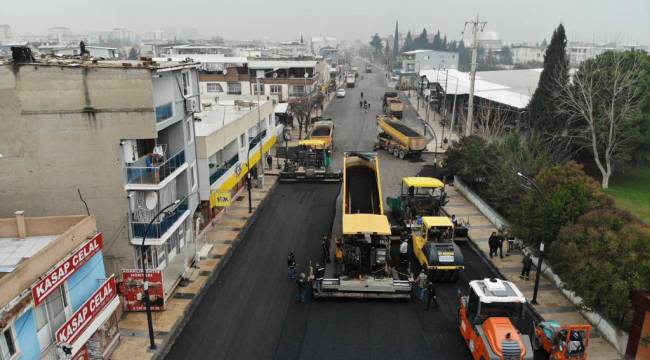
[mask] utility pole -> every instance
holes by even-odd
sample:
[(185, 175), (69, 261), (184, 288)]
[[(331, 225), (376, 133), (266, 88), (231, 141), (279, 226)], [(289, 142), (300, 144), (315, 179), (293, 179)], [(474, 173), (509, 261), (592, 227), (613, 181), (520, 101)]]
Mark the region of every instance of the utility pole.
[(472, 28), (473, 41), (472, 48), (472, 55), (470, 77), (470, 86), (468, 108), (468, 113), (465, 131), (465, 136), (469, 136), (472, 134), (473, 124), (473, 111), (475, 79), (477, 63), (478, 43), (478, 32), (483, 30), (487, 22), (483, 21), (479, 21), (478, 13), (475, 21), (465, 21), (465, 29), (469, 24)]

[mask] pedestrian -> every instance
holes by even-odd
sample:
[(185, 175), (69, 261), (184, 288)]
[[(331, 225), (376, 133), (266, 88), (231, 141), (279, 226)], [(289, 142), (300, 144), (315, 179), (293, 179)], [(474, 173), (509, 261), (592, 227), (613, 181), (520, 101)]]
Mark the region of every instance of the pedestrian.
[(336, 249), (335, 252), (335, 277), (341, 276), (343, 269), (343, 246), (342, 242), (340, 238), (337, 238), (335, 244)]
[(305, 295), (307, 284), (304, 273), (300, 273), (300, 275), (297, 281), (296, 280), (297, 292), (296, 301), (303, 303), (305, 302)]
[(496, 232), (492, 232), (492, 233), (489, 238), (488, 242), (490, 253), (490, 257), (491, 259), (493, 255), (496, 256), (497, 254), (498, 243), (498, 239), (496, 235)]
[(530, 272), (533, 262), (531, 256), (527, 253), (526, 253), (522, 261), (523, 266), (521, 275), (520, 276), (521, 279), (525, 279), (527, 281), (529, 280)]
[(452, 214), (451, 221), (455, 228), (456, 227), (458, 226), (458, 221), (455, 214)]
[[(505, 240), (505, 239), (501, 230), (497, 236), (498, 243), (497, 244), (500, 258), (503, 259), (503, 244)], [(495, 251), (495, 257), (496, 255), (496, 249)]]
[(272, 169), (272, 163), (273, 159), (271, 155), (269, 153), (266, 158), (267, 166), (268, 164), (268, 169)]
[(435, 307), (438, 308), (439, 306), (437, 300), (437, 298), (435, 288), (433, 282), (429, 281), (428, 280), (427, 289), (427, 299), (426, 310), (429, 310), (432, 302), (435, 303)]
[(519, 359), (521, 355), (521, 350), (518, 342), (511, 338), (511, 333), (507, 333), (501, 343), (501, 350), (503, 359)]
[(294, 253), (291, 251), (287, 258), (288, 274), (288, 279), (295, 279), (296, 275), (296, 262)]
[(363, 101), (361, 100), (359, 101), (360, 105), (360, 108), (363, 108)]
[(363, 91), (361, 91), (360, 94), (361, 99), (363, 99), (364, 95)]
[(424, 269), (422, 269), (420, 273), (415, 280), (417, 284), (417, 295), (419, 300), (422, 301), (424, 300), (425, 291), (427, 286), (428, 278), (428, 277)]
[(330, 247), (329, 240), (327, 236), (328, 235), (324, 235), (322, 241), (322, 245), (321, 243), (322, 248), (323, 264), (327, 263), (331, 263), (330, 254)]

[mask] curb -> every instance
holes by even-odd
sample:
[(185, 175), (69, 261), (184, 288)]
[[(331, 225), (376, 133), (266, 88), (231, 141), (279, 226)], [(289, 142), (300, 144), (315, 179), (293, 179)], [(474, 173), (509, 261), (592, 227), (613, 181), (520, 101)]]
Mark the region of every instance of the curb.
[(151, 360), (161, 360), (165, 358), (178, 337), (189, 321), (195, 310), (202, 302), (203, 298), (209, 289), (218, 278), (222, 270), (229, 261), (239, 244), (246, 235), (259, 213), (259, 211), (263, 209), (267, 202), (268, 194), (275, 190), (279, 182), (275, 182), (268, 191), (266, 196), (261, 200), (257, 208), (247, 220), (245, 224), (233, 242), (229, 251), (223, 256), (215, 269), (208, 278), (204, 286), (200, 289), (192, 302), (184, 312), (180, 320), (176, 322), (165, 338), (162, 344), (160, 344), (159, 350), (154, 353)]

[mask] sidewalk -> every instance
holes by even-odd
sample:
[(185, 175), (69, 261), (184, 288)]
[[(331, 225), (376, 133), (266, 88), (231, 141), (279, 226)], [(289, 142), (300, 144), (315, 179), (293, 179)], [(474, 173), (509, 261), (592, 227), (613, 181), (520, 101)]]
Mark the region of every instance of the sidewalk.
[[(421, 119), (426, 119), (428, 123), (436, 135), (438, 148), (436, 150), (436, 141), (431, 141), (427, 146), (427, 150), (431, 152), (444, 153), (452, 141), (457, 141), (459, 137), (457, 132), (451, 133), (448, 125), (443, 128), (440, 122), (442, 116), (438, 113), (434, 111), (429, 111), (428, 118), (427, 117), (425, 100), (421, 99), (420, 98), (418, 111), (418, 100), (414, 90), (409, 98), (409, 91), (403, 91), (404, 96), (410, 101), (411, 105)], [(448, 145), (444, 147), (443, 138), (448, 138)]]
[(212, 246), (207, 256), (199, 261), (198, 268), (191, 269), (188, 274), (190, 281), (188, 286), (184, 287), (179, 286), (166, 302), (166, 311), (152, 313), (155, 332), (155, 339), (158, 349), (155, 353), (148, 351), (149, 342), (146, 316), (145, 312), (138, 312), (124, 313), (119, 322), (121, 337), (120, 343), (109, 359), (118, 360), (150, 359), (158, 357), (163, 346), (173, 334), (175, 329), (187, 315), (189, 308), (204, 288), (209, 285), (210, 276), (219, 269), (219, 264), (230, 253), (234, 243), (240, 239), (240, 232), (277, 180), (276, 176), (266, 175), (264, 189), (252, 188), (252, 199), (253, 213), (248, 213), (248, 191), (241, 191), (233, 200), (233, 204), (226, 211), (219, 214), (212, 222), (198, 237), (203, 240), (201, 245)]
[[(455, 214), (460, 220), (469, 220), (470, 226), (469, 235), (472, 240), (487, 257), (489, 253), (488, 239), (492, 232), (498, 230), (481, 212), (453, 187), (446, 187), (449, 202), (444, 208), (449, 215)], [(589, 324), (588, 320), (584, 318), (571, 302), (564, 297), (559, 290), (552, 285), (543, 275), (540, 279), (538, 295), (537, 299), (539, 304), (533, 306), (538, 313), (548, 320), (555, 320), (562, 324)], [(490, 259), (493, 263), (509, 281), (515, 283), (528, 299), (532, 298), (534, 285), (535, 267), (531, 273), (531, 281), (525, 281), (519, 278), (522, 268), (522, 254), (516, 252), (502, 259), (498, 257)], [(609, 360), (622, 358), (611, 344), (610, 344), (593, 329), (588, 350), (589, 358), (595, 360)]]

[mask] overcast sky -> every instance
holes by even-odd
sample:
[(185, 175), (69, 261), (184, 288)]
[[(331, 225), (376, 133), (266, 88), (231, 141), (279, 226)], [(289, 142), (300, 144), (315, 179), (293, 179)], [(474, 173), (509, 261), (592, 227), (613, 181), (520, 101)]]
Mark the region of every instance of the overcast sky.
[(106, 1), (84, 0), (13, 1), (5, 0), (0, 7), (0, 24), (8, 23), (16, 33), (31, 34), (46, 33), (48, 26), (68, 26), (75, 34), (93, 30), (109, 30), (115, 27), (123, 27), (139, 32), (152, 31), (161, 27), (195, 27), (203, 35), (217, 35), (229, 39), (256, 39), (287, 40), (323, 34), (347, 40), (360, 39), (367, 42), (373, 33), (387, 34), (393, 31), (396, 19), (400, 24), (400, 31), (412, 30), (418, 33), (425, 27), (447, 33), (449, 39), (458, 39), (465, 21), (475, 17), (477, 12), (488, 22), (487, 28), (498, 32), (504, 42), (537, 41), (548, 38), (558, 23), (564, 22), (569, 40), (618, 41), (622, 42), (650, 44), (650, 0), (396, 0), (240, 0), (236, 1), (212, 0), (114, 0)]

